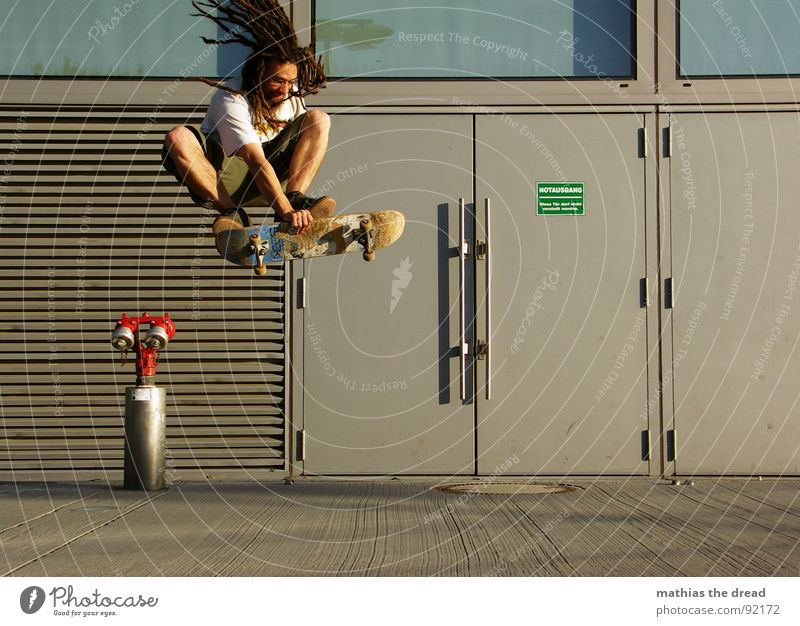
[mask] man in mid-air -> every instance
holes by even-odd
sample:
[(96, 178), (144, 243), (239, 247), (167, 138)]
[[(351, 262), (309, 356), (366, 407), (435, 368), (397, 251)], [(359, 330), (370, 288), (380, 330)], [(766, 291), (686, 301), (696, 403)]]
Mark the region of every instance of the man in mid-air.
[(241, 206), (268, 205), (274, 209), (275, 219), (289, 222), (300, 233), (315, 219), (331, 215), (336, 203), (331, 197), (312, 198), (304, 195), (321, 164), (327, 147), (330, 122), (327, 113), (306, 108), (302, 97), (317, 92), (325, 80), (322, 66), (309, 49), (299, 46), (292, 25), (276, 0), (191, 0), (199, 14), (216, 22), (227, 34), (223, 39), (202, 38), (209, 44), (242, 43), (253, 50), (243, 65), (240, 77), (223, 82), (206, 79), (198, 79), (217, 88), (200, 128), (180, 125), (167, 133), (162, 152), (165, 169), (186, 185), (193, 200), (201, 206), (234, 217), (246, 226), (250, 223)]

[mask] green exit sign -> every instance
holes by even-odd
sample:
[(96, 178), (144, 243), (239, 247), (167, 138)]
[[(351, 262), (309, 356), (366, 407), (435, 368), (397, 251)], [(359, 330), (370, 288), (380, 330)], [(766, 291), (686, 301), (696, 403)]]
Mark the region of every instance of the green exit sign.
[(537, 215), (584, 215), (585, 210), (584, 197), (585, 184), (581, 182), (537, 182)]

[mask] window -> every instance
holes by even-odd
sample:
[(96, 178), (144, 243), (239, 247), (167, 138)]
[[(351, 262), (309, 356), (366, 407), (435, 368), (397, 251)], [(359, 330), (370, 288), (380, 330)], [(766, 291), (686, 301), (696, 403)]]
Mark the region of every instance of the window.
[(497, 78), (635, 78), (635, 19), (634, 0), (407, 0), (401, 4), (394, 0), (315, 0), (314, 33), (317, 54), (322, 55), (328, 76), (339, 78), (456, 78), (460, 79)]
[(800, 39), (797, 34), (800, 27), (800, 0), (682, 0), (678, 6), (678, 75), (682, 78), (757, 76), (786, 76), (800, 75)]
[(237, 68), (246, 56), (246, 48), (237, 44), (221, 46), (206, 45), (200, 36), (222, 38), (215, 25), (208, 19), (190, 15), (195, 12), (189, 0), (120, 0), (112, 3), (105, 0), (18, 0), (0, 18), (0, 75), (11, 76), (183, 77), (194, 76), (224, 77)]

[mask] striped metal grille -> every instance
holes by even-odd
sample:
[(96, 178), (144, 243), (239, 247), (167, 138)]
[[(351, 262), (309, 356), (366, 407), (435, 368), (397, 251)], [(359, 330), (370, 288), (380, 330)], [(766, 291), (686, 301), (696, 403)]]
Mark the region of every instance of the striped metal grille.
[(272, 266), (266, 279), (256, 279), (248, 272), (222, 262), (209, 235), (213, 217), (205, 214), (160, 166), (160, 149), (164, 132), (178, 123), (199, 124), (202, 113), (190, 108), (153, 111), (146, 107), (5, 107), (0, 108), (0, 357), (0, 479), (122, 478), (124, 387), (135, 385), (135, 363), (120, 366), (120, 354), (109, 345), (110, 332), (122, 313), (159, 315), (168, 310), (178, 330), (161, 359), (155, 384), (167, 388), (168, 458), (172, 477), (241, 476), (260, 478), (285, 468), (284, 385), (285, 376), (284, 271)]

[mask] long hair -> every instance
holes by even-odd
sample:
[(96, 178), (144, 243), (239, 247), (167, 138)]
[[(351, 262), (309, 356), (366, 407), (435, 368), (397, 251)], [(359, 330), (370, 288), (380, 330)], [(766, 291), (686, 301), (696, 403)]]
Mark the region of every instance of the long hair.
[(219, 81), (205, 78), (195, 79), (204, 83), (231, 93), (243, 95), (250, 106), (253, 126), (263, 132), (266, 124), (274, 126), (272, 107), (263, 93), (263, 86), (270, 77), (270, 69), (275, 64), (293, 63), (297, 68), (297, 81), (289, 96), (303, 97), (318, 92), (326, 79), (321, 58), (315, 58), (310, 48), (300, 46), (291, 23), (277, 0), (192, 0), (192, 4), (198, 12), (192, 15), (208, 18), (215, 22), (225, 34), (221, 39), (202, 37), (204, 43), (218, 45), (240, 43), (254, 50), (243, 64), (241, 90), (235, 90)]

